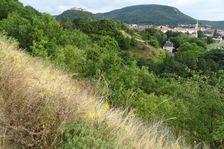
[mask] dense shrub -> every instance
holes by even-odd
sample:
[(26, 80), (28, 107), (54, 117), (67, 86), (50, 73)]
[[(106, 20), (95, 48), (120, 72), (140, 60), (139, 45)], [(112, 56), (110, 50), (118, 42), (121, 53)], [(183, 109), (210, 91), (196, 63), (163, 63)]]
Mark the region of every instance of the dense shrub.
[(99, 132), (99, 130), (94, 127), (90, 124), (86, 122), (83, 122), (79, 120), (69, 125), (64, 126), (63, 131), (62, 138), (63, 142), (60, 148), (67, 149), (75, 148), (80, 149), (86, 149), (90, 148), (95, 149), (110, 149), (114, 148), (112, 142), (109, 141), (111, 140), (106, 140), (104, 136)]

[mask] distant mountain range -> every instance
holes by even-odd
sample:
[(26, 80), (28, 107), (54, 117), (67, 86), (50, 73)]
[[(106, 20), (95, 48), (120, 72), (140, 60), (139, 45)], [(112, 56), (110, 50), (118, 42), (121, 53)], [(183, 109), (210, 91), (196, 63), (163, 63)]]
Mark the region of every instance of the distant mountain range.
[[(75, 9), (71, 9), (64, 12), (58, 16), (57, 15), (57, 19), (62, 19), (60, 18), (66, 17), (71, 19), (80, 18), (107, 18), (114, 19), (130, 24), (142, 24), (163, 25), (167, 25), (188, 24), (192, 24), (196, 23), (196, 19), (193, 18), (183, 13), (179, 10), (177, 8), (168, 6), (160, 5), (138, 5), (134, 6), (131, 6), (120, 9), (119, 9), (104, 13), (100, 13), (94, 14), (90, 12), (82, 10)], [(224, 21), (211, 21), (199, 20), (199, 23), (212, 26), (216, 28), (224, 29)]]

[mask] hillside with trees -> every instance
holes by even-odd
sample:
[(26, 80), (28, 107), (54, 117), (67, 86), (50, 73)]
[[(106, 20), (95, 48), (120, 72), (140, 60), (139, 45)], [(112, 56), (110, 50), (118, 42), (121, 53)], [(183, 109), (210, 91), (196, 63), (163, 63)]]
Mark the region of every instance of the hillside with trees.
[(1, 149), (16, 148), (42, 148), (46, 149), (51, 148), (78, 148), (82, 149), (87, 148), (114, 149), (112, 148), (155, 148), (162, 149), (163, 147), (170, 148), (174, 148), (182, 146), (181, 142), (171, 138), (172, 134), (168, 129), (160, 123), (145, 124), (135, 117), (134, 113), (116, 109), (112, 109), (107, 101), (105, 96), (99, 94), (98, 88), (92, 88), (87, 82), (72, 78), (70, 73), (65, 73), (54, 66), (39, 59), (32, 57), (25, 52), (18, 49), (16, 41), (7, 38), (1, 34), (0, 41), (0, 96), (0, 145)]
[[(163, 5), (139, 5), (135, 6), (131, 6), (111, 11), (110, 12), (100, 13), (95, 14), (87, 11), (82, 11), (75, 9), (70, 9), (55, 17), (59, 20), (64, 19), (72, 19), (70, 20), (81, 18), (96, 18), (100, 19), (107, 18), (121, 21), (121, 22), (129, 24), (139, 24), (160, 25), (168, 25), (175, 26), (179, 24), (194, 24), (196, 23), (196, 19), (189, 16), (185, 14), (179, 10), (177, 8)], [(214, 21), (202, 20), (198, 20), (201, 25), (208, 25), (214, 27), (212, 28), (224, 29), (224, 25), (223, 21)]]
[(213, 21), (201, 20), (200, 23), (209, 25), (215, 28), (222, 29), (224, 29), (224, 21)]
[[(193, 38), (186, 34), (171, 32), (164, 33), (155, 29), (148, 29), (144, 31), (135, 31), (130, 29), (124, 24), (118, 21), (103, 19), (83, 19), (79, 18), (72, 20), (58, 21), (53, 17), (44, 13), (40, 13), (31, 7), (25, 7), (16, 0), (2, 0), (0, 4), (0, 29), (1, 33), (0, 48), (0, 103), (5, 116), (0, 116), (0, 132), (6, 132), (6, 136), (13, 136), (7, 141), (19, 148), (71, 148), (71, 146), (78, 148), (92, 147), (99, 148), (175, 148), (200, 148), (222, 149), (224, 144), (224, 136), (223, 132), (224, 126), (224, 57), (223, 48), (207, 49), (209, 43), (207, 37)], [(154, 52), (160, 51), (163, 45), (167, 40), (171, 41), (178, 50), (175, 55), (164, 52), (146, 57), (131, 54), (134, 50), (140, 53), (153, 48)], [(160, 121), (169, 128), (169, 133), (160, 125), (146, 124)], [(177, 141), (180, 136), (184, 136), (185, 143)]]
[(140, 5), (136, 6), (133, 6), (127, 7), (109, 12), (108, 13), (96, 14), (97, 17), (102, 17), (116, 19), (129, 24), (147, 24), (158, 25), (165, 24), (169, 25), (186, 24), (191, 24), (195, 23), (195, 19), (191, 18), (191, 17), (184, 14), (176, 8), (168, 6), (158, 5)]
[(71, 19), (71, 20), (79, 18), (85, 18), (83, 19), (93, 18), (95, 17), (94, 14), (93, 14), (90, 12), (83, 10), (72, 8), (74, 9), (70, 9), (65, 11), (61, 14), (55, 17), (59, 20), (63, 20), (61, 19), (67, 18)]

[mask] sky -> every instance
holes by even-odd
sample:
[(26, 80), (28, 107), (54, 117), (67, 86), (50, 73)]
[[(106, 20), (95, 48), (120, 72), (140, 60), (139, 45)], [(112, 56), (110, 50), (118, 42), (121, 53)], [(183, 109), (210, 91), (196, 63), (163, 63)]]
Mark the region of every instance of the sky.
[(32, 6), (38, 10), (42, 12), (46, 12), (53, 15), (57, 15), (68, 9), (75, 7), (78, 8), (83, 8), (94, 13), (102, 12), (106, 12), (124, 7), (133, 5), (148, 4), (159, 4), (172, 6), (177, 8), (184, 13), (194, 18), (202, 20), (214, 20), (212, 21), (219, 20), (223, 20), (224, 22), (224, 0), (18, 0), (21, 2), (25, 5), (29, 5)]

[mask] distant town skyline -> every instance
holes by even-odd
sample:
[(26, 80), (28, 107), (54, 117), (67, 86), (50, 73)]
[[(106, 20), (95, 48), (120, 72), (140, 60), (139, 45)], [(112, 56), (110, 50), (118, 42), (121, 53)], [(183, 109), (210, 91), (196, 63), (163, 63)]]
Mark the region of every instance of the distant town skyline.
[(112, 1), (100, 0), (56, 0), (58, 1), (52, 0), (37, 0), (39, 1), (33, 0), (18, 0), (21, 2), (25, 5), (29, 5), (42, 12), (46, 12), (51, 14), (53, 15), (57, 15), (68, 9), (75, 7), (80, 8), (82, 8), (94, 13), (105, 12), (107, 12), (116, 9), (122, 8), (128, 6), (146, 4), (156, 4), (172, 6), (177, 8), (184, 13), (196, 19), (203, 20), (221, 21), (220, 20), (224, 21), (224, 10), (223, 8), (224, 4), (224, 0), (215, 0), (211, 1), (199, 0), (114, 0)]

